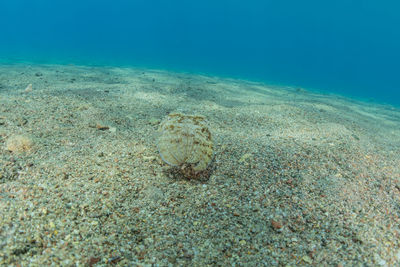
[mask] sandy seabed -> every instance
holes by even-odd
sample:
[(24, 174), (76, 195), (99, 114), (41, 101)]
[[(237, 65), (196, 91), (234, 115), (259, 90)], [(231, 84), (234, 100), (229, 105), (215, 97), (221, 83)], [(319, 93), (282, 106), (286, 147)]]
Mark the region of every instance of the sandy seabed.
[[(400, 108), (358, 101), (334, 95), (317, 94), (300, 88), (271, 86), (247, 81), (146, 69), (52, 65), (0, 65), (0, 266), (234, 266), (400, 266), (399, 228), (400, 222)], [(214, 139), (214, 158), (208, 170), (208, 178), (186, 179), (161, 160), (156, 147), (155, 136), (160, 121), (171, 112), (205, 115)]]

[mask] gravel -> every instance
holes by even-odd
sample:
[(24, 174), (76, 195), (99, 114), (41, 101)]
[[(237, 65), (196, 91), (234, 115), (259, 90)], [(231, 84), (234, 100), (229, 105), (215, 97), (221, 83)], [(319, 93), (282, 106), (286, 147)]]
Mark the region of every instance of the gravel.
[[(133, 266), (308, 266), (394, 266), (400, 264), (399, 234), (400, 160), (400, 110), (394, 107), (309, 91), (303, 88), (275, 86), (247, 81), (146, 69), (52, 65), (0, 65), (0, 265), (21, 266)], [(155, 135), (159, 122), (170, 112), (204, 115), (209, 122), (214, 141), (214, 157), (206, 176), (198, 179), (187, 179), (161, 160), (155, 144)], [(29, 136), (33, 145), (29, 149), (8, 151), (6, 141), (16, 135)], [(30, 83), (33, 90), (24, 91)]]

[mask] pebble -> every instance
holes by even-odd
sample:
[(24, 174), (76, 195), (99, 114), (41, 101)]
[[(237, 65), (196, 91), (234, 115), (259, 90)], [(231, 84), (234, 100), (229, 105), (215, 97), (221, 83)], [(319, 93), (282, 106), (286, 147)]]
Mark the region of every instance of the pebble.
[(161, 122), (160, 119), (154, 118), (150, 118), (152, 119), (148, 119), (150, 120), (148, 121), (150, 125), (157, 125)]
[(303, 261), (309, 264), (312, 264), (313, 261), (309, 256), (305, 255), (307, 256), (303, 256), (302, 259)]
[(96, 128), (99, 130), (105, 131), (103, 130), (108, 130), (111, 128), (109, 126), (98, 124), (96, 124)]
[(281, 223), (272, 219), (271, 220), (271, 225), (274, 230), (279, 230), (283, 228), (281, 227), (283, 227)]

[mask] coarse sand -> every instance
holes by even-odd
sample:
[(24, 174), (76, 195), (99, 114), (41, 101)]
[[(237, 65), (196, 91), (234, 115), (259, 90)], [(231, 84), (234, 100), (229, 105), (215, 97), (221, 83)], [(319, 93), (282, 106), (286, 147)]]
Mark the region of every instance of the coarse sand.
[[(146, 69), (63, 65), (0, 65), (0, 266), (301, 266), (400, 266), (399, 234), (400, 196), (400, 108), (368, 102), (286, 86), (272, 86), (261, 83), (200, 75)], [(155, 134), (160, 121), (172, 111), (206, 116), (214, 142), (214, 157), (208, 169), (209, 176), (196, 179), (187, 179), (161, 160), (155, 142)], [(15, 136), (29, 138), (28, 146), (18, 147), (18, 141), (9, 147)]]

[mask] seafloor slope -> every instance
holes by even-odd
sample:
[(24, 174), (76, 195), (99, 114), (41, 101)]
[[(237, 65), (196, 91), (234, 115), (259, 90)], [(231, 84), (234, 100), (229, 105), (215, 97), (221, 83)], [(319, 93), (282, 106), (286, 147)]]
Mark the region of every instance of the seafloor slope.
[[(228, 266), (235, 263), (243, 266), (304, 265), (353, 266), (364, 262), (368, 266), (400, 264), (399, 234), (400, 160), (400, 110), (388, 106), (359, 102), (332, 95), (323, 95), (288, 87), (277, 87), (237, 80), (152, 70), (66, 66), (1, 65), (0, 73), (0, 265), (85, 265), (89, 266), (145, 264), (203, 266)], [(215, 156), (209, 170), (209, 179), (187, 180), (174, 172), (160, 160), (155, 143), (154, 135), (160, 121), (172, 111), (206, 115), (215, 141)]]

